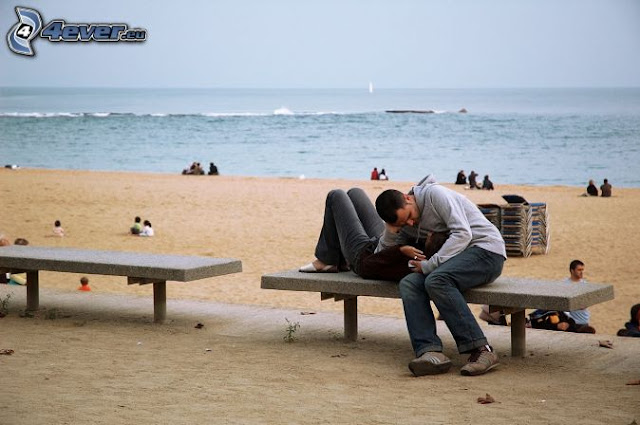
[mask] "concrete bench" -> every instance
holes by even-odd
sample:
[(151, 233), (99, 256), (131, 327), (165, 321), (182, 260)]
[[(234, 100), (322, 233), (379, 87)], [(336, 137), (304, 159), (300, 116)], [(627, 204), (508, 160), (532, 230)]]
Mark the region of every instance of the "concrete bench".
[(215, 258), (196, 256), (169, 255), (127, 252), (47, 247), (19, 246), (0, 247), (0, 273), (27, 273), (27, 311), (37, 310), (39, 306), (39, 270), (49, 271), (122, 276), (128, 277), (128, 284), (153, 284), (154, 304), (154, 322), (161, 323), (166, 319), (166, 281), (187, 282), (242, 271), (241, 261), (235, 259)]
[[(568, 311), (585, 308), (595, 304), (614, 299), (613, 285), (591, 284), (576, 284), (554, 281), (547, 281), (518, 278), (501, 277), (493, 283), (468, 290), (464, 294), (466, 301), (473, 304), (488, 304), (492, 311), (500, 310), (511, 315), (511, 338), (512, 356), (524, 356), (526, 350), (525, 327), (525, 309), (538, 309)], [(391, 298), (400, 298), (398, 287), (396, 282), (363, 279), (351, 272), (331, 273), (302, 273), (294, 270), (262, 275), (261, 288), (268, 289), (320, 292), (322, 299), (344, 300), (344, 317), (345, 339), (352, 341), (357, 340), (357, 296), (365, 296)]]

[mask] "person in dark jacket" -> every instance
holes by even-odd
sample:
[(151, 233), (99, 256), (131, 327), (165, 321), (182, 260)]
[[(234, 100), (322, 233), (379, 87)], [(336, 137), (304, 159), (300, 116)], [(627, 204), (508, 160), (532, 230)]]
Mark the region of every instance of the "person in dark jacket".
[(587, 188), (587, 192), (589, 196), (598, 196), (598, 190), (593, 180), (589, 180), (589, 183)]
[(640, 337), (640, 304), (636, 304), (631, 308), (630, 315), (630, 321), (625, 324), (625, 328), (619, 330), (617, 334), (618, 336), (631, 337)]
[(470, 189), (479, 189), (482, 187), (477, 183), (476, 178), (479, 175), (473, 170), (472, 170), (469, 176), (469, 183)]
[(484, 178), (482, 185), (482, 189), (487, 190), (494, 190), (494, 186), (490, 179), (488, 175), (485, 175)]

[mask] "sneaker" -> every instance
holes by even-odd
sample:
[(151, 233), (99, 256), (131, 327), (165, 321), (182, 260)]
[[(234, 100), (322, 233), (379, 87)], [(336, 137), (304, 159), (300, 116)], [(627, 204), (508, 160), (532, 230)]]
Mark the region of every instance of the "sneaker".
[(426, 352), (410, 362), (408, 367), (415, 376), (432, 375), (446, 373), (450, 368), (452, 364), (451, 360), (441, 352)]
[(496, 367), (499, 365), (499, 360), (497, 355), (490, 346), (484, 346), (477, 349), (472, 353), (467, 362), (468, 363), (461, 368), (461, 374), (465, 376), (474, 376), (483, 374)]

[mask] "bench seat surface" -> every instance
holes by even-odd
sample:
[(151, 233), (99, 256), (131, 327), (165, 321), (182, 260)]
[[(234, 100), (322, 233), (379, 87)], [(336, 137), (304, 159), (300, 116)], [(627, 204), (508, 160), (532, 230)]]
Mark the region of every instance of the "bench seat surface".
[[(567, 311), (581, 309), (602, 302), (614, 299), (613, 286), (593, 283), (575, 284), (558, 281), (550, 281), (508, 277), (501, 277), (493, 283), (470, 289), (463, 294), (468, 303), (517, 308), (540, 309)], [(289, 270), (262, 276), (261, 285), (262, 289), (272, 289), (320, 292), (343, 295), (400, 298), (397, 282), (363, 279), (352, 272), (328, 273), (303, 273), (296, 270)]]
[(0, 247), (0, 268), (8, 270), (37, 270), (79, 273), (123, 276), (184, 282), (238, 272), (242, 271), (241, 261), (236, 259), (195, 256), (156, 254), (134, 252), (106, 251), (68, 248), (48, 247), (18, 246)]

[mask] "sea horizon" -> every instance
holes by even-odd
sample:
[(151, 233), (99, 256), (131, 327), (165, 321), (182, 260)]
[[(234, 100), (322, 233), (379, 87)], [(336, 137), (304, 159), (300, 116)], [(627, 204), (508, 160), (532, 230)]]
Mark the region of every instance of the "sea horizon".
[[(285, 177), (367, 178), (372, 168), (385, 168), (392, 180), (413, 181), (431, 171), (442, 181), (453, 181), (460, 169), (490, 176), (494, 183), (585, 186), (590, 178), (600, 184), (605, 177), (616, 187), (640, 187), (640, 176), (636, 176), (629, 164), (640, 163), (640, 149), (636, 140), (640, 130), (640, 88), (376, 89), (292, 89), (104, 88), (1, 88), (0, 98), (0, 164), (14, 164), (32, 168), (77, 169), (176, 173), (198, 161), (206, 168), (214, 161), (222, 174)], [(411, 113), (388, 113), (392, 110)]]

